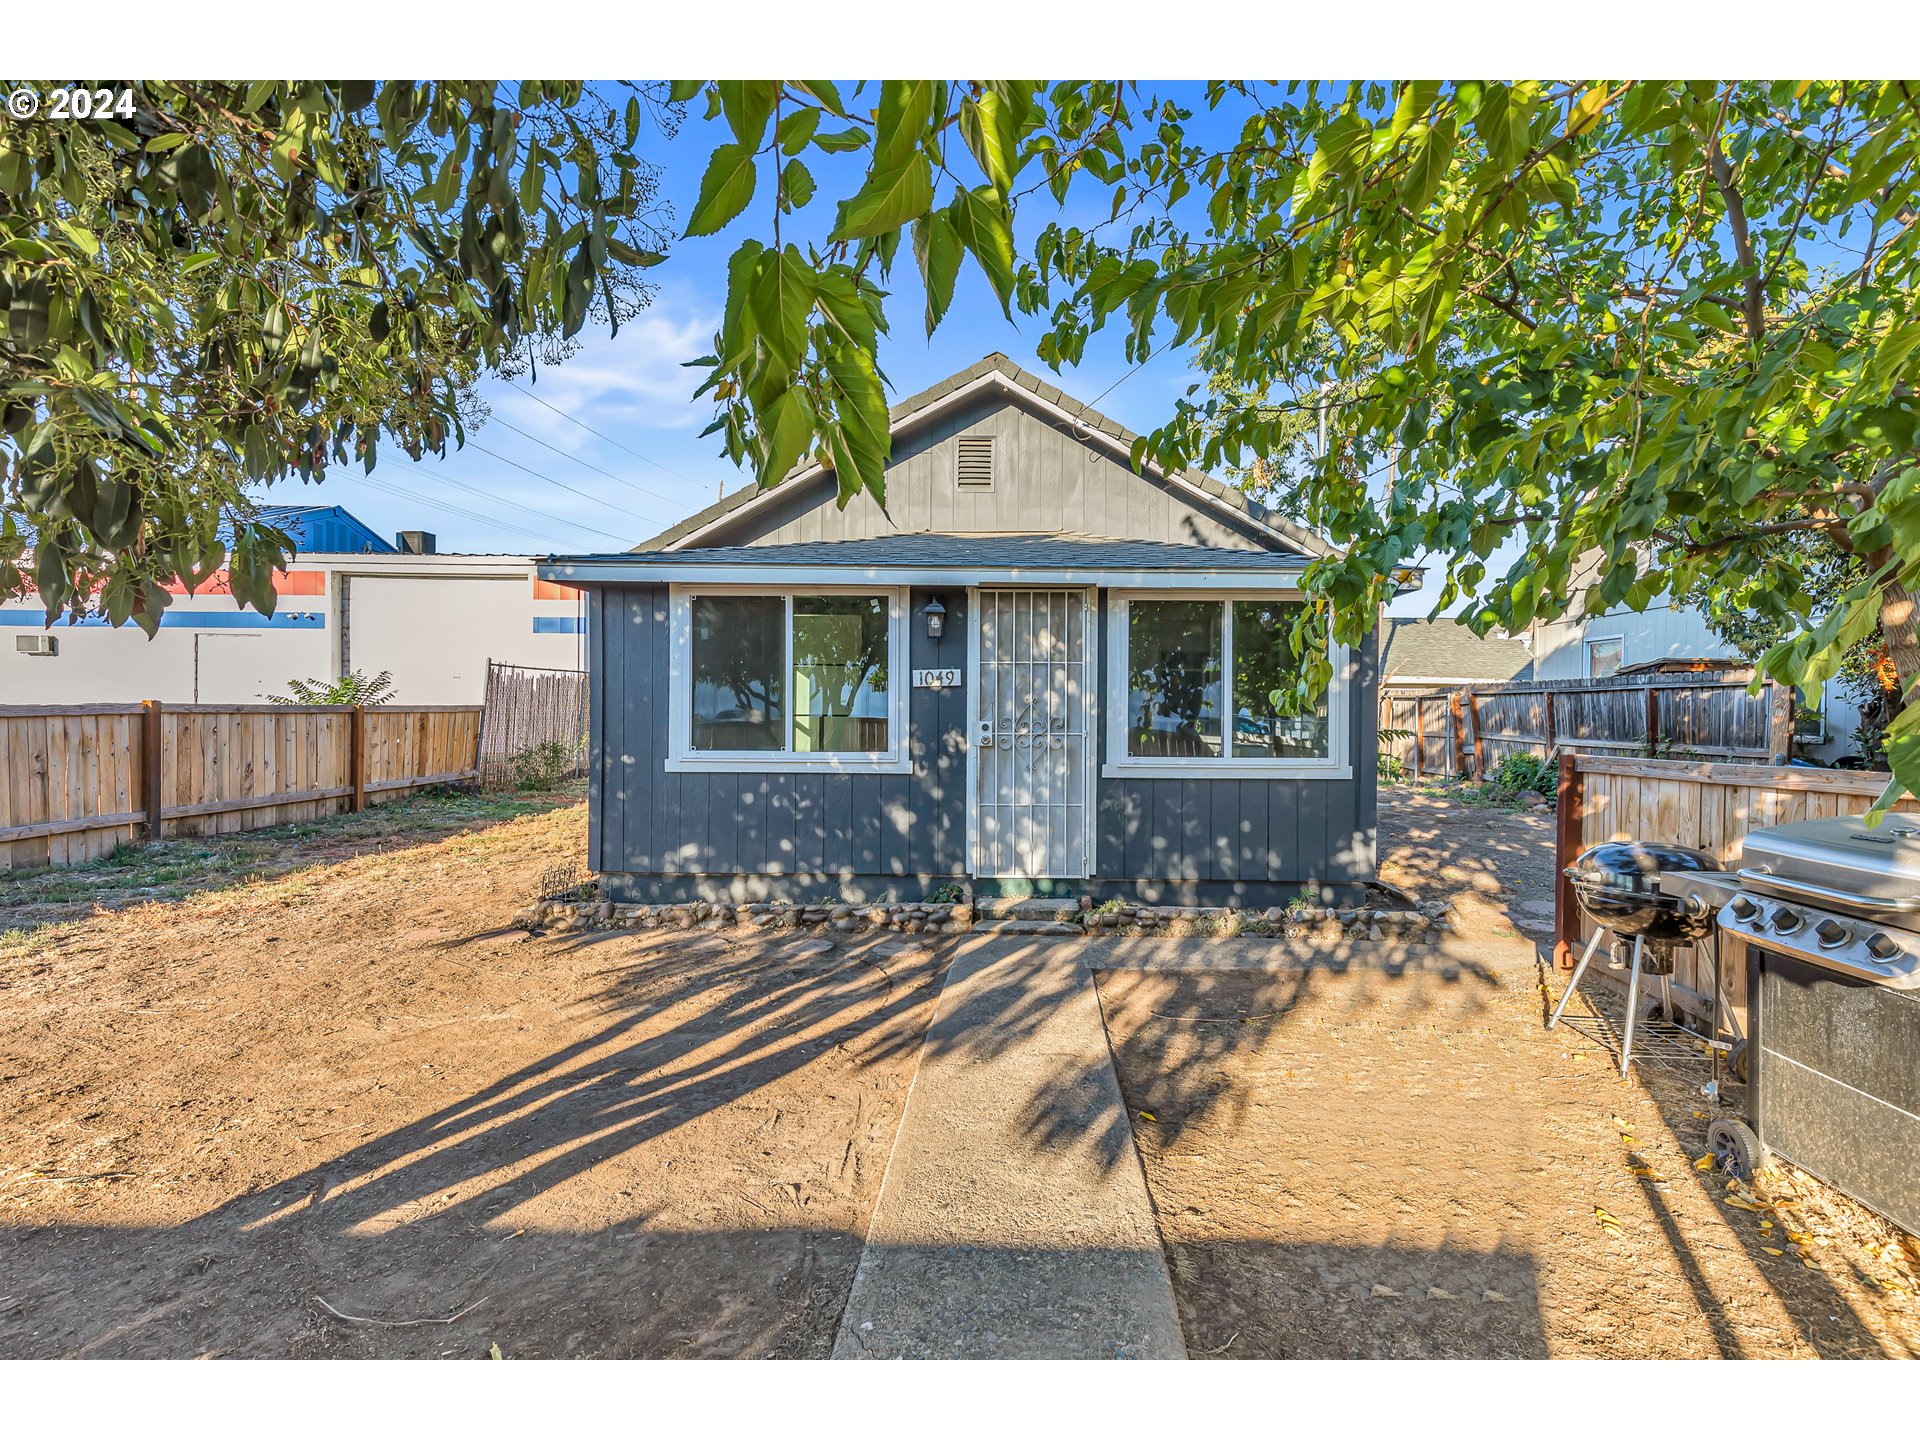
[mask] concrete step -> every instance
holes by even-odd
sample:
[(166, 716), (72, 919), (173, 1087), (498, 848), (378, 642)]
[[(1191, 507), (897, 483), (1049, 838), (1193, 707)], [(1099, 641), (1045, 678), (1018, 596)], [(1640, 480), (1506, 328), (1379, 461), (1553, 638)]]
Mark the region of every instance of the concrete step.
[(1079, 925), (1059, 920), (1016, 918), (988, 918), (975, 921), (969, 933), (987, 936), (1020, 936), (1029, 935), (1082, 936), (1086, 933)]
[(990, 896), (977, 898), (974, 903), (976, 914), (987, 918), (1041, 921), (1063, 921), (1073, 916), (1078, 909), (1078, 902), (1076, 898)]

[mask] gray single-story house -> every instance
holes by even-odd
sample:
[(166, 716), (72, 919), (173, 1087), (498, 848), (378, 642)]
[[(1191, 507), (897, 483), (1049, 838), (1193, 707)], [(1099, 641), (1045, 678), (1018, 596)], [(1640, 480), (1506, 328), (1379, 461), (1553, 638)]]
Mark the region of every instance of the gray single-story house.
[(959, 883), (982, 893), (1076, 893), (1180, 904), (1284, 904), (1310, 889), (1325, 901), (1356, 900), (1375, 872), (1376, 643), (1335, 649), (1333, 684), (1315, 715), (1280, 716), (1267, 698), (1296, 665), (1286, 639), (1303, 569), (1327, 544), (1202, 473), (1134, 472), (1131, 433), (996, 354), (893, 408), (885, 509), (863, 493), (839, 509), (835, 476), (815, 465), (766, 490), (746, 488), (627, 553), (550, 557), (539, 574), (586, 590), (591, 683), (590, 860), (609, 899), (918, 898)]

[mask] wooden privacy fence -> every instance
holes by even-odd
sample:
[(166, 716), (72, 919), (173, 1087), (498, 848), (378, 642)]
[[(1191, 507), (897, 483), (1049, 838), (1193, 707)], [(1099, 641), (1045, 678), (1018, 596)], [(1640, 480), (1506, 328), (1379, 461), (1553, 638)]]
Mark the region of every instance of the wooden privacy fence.
[(0, 870), (78, 863), (110, 853), (120, 844), (174, 835), (226, 833), (349, 811), (429, 785), (469, 781), (476, 775), (481, 710), (474, 706), (173, 706), (151, 701), (132, 705), (0, 706)]
[[(1563, 752), (1559, 762), (1556, 848), (1555, 960), (1561, 970), (1570, 970), (1596, 928), (1580, 910), (1565, 869), (1585, 848), (1608, 841), (1627, 840), (1680, 844), (1713, 853), (1728, 869), (1736, 868), (1744, 836), (1753, 830), (1793, 821), (1866, 813), (1889, 781), (1888, 774), (1811, 768), (1642, 759)], [(1688, 947), (1677, 950), (1674, 976), (1681, 1000), (1703, 1016), (1712, 987), (1711, 956)], [(1737, 1009), (1745, 1008), (1744, 948), (1729, 946), (1722, 960), (1729, 1002)], [(1904, 811), (1920, 809), (1920, 803), (1908, 795), (1895, 808)], [(1597, 960), (1587, 974), (1608, 974)]]
[(1786, 749), (1785, 737), (1792, 720), (1790, 691), (1767, 682), (1758, 695), (1749, 694), (1744, 683), (1650, 676), (1640, 681), (1564, 681), (1413, 692), (1382, 690), (1380, 728), (1404, 733), (1382, 741), (1382, 752), (1397, 758), (1413, 778), (1486, 776), (1511, 754), (1524, 753), (1546, 758), (1565, 752), (1651, 755), (1663, 750), (1684, 752), (1687, 758), (1763, 762)]
[(538, 745), (559, 745), (568, 758), (561, 775), (576, 776), (585, 774), (588, 747), (590, 694), (587, 671), (514, 666), (489, 661), (478, 765), (482, 784), (501, 787), (514, 779), (514, 758)]

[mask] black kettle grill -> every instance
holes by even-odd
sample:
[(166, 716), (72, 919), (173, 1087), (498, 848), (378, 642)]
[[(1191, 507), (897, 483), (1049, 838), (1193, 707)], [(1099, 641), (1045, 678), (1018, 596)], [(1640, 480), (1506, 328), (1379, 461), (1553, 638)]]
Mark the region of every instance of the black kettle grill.
[(1641, 974), (1658, 977), (1669, 1011), (1668, 978), (1674, 969), (1674, 948), (1705, 938), (1715, 926), (1715, 909), (1697, 901), (1665, 894), (1659, 886), (1662, 874), (1725, 870), (1716, 858), (1706, 852), (1683, 846), (1644, 842), (1607, 842), (1586, 849), (1565, 871), (1581, 909), (1600, 926), (1576, 968), (1547, 1028), (1557, 1024), (1603, 936), (1611, 936), (1610, 952), (1613, 968), (1631, 968), (1620, 1070), (1624, 1076), (1630, 1062)]

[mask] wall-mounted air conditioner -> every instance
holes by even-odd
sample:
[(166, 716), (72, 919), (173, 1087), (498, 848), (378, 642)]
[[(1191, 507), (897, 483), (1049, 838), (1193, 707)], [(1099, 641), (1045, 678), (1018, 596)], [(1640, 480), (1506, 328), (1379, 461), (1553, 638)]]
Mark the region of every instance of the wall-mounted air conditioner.
[(57, 636), (43, 634), (16, 637), (16, 648), (18, 652), (31, 656), (57, 656), (59, 644)]

